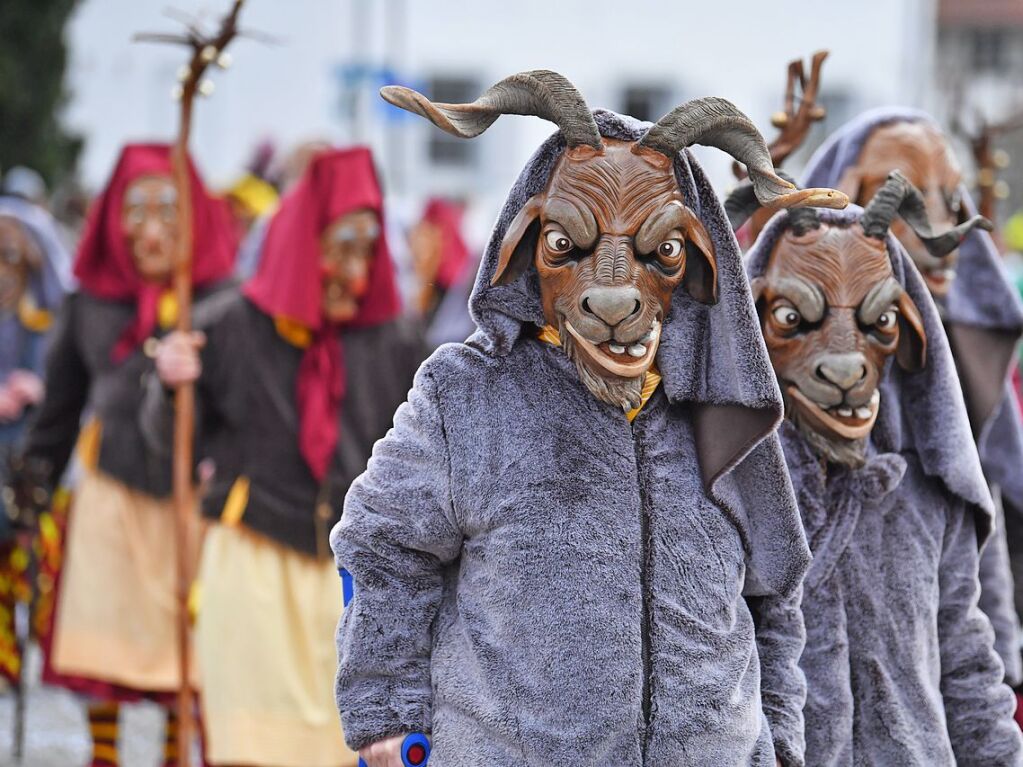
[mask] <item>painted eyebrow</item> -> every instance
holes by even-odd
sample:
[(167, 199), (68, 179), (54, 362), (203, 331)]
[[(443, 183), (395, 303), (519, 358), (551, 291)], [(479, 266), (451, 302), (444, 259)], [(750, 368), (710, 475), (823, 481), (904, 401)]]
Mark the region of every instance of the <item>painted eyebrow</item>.
[(635, 240), (637, 252), (643, 254), (651, 253), (665, 238), (667, 234), (676, 229), (683, 230), (685, 222), (685, 218), (681, 203), (673, 200), (647, 217), (647, 218), (638, 230)]
[(816, 323), (823, 319), (826, 303), (822, 292), (815, 286), (799, 278), (791, 277), (782, 277), (771, 281), (775, 290), (793, 303), (805, 320), (811, 323)]
[(166, 187), (160, 190), (159, 201), (163, 205), (175, 204), (177, 200), (177, 189), (173, 187)]
[(859, 321), (865, 325), (873, 325), (884, 312), (889, 309), (902, 294), (903, 288), (894, 277), (889, 277), (872, 287), (860, 304), (857, 314)]
[(594, 246), (598, 238), (599, 233), (595, 218), (589, 210), (578, 206), (560, 198), (555, 198), (548, 201), (544, 207), (544, 218), (563, 227), (575, 245), (581, 249), (588, 250)]

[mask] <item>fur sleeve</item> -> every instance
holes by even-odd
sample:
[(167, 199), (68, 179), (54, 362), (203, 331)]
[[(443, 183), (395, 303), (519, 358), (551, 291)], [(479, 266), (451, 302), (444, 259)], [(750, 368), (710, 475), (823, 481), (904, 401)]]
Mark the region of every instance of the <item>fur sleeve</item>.
[(332, 545), (338, 567), (345, 567), (354, 578), (354, 597), (341, 618), (337, 634), (339, 669), (336, 681), (336, 697), (348, 745), (356, 750), (388, 736), (431, 730), (431, 660), (432, 626), (442, 598), (444, 568), (459, 556), (463, 536), (453, 516), (446, 440), (434, 383), (429, 373), (421, 369), (407, 401), (396, 411), (393, 429), (376, 446), (365, 473), (354, 482), (346, 498), (342, 519), (332, 532)]
[(799, 665), (806, 638), (803, 617), (800, 606), (802, 591), (801, 587), (790, 597), (773, 596), (747, 597), (756, 625), (756, 639), (761, 668), (761, 692), (763, 709), (771, 729), (776, 755), (784, 767), (803, 767), (805, 755), (804, 721), (803, 712), (807, 691), (805, 676)]
[(973, 515), (967, 512), (961, 502), (956, 502), (950, 510), (944, 539), (940, 573), (940, 602), (938, 621), (942, 674), (941, 686), (950, 740), (959, 765), (1023, 765), (1023, 738), (1013, 719), (1015, 701), (1012, 691), (1003, 684), (1003, 667), (993, 649), (993, 633), (990, 623), (978, 607), (978, 556), (977, 533)]

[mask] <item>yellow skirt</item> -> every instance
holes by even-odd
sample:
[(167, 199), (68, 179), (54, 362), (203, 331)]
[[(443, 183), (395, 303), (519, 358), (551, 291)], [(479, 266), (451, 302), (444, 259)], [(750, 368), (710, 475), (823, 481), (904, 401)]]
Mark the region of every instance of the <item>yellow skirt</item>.
[(69, 518), (66, 557), (61, 575), (51, 659), (53, 670), (65, 675), (90, 678), (146, 692), (172, 692), (179, 688), (179, 655), (176, 630), (177, 613), (175, 598), (176, 579), (174, 510), (171, 500), (153, 498), (97, 471), (86, 471), (76, 489)]
[(210, 764), (240, 764), (273, 767), (354, 767), (359, 759), (344, 743), (332, 687), (337, 667), (334, 634), (343, 604), (339, 578), (333, 564), (301, 554), (237, 525), (212, 525), (205, 538), (200, 572), (201, 594), (196, 639), (207, 756)]

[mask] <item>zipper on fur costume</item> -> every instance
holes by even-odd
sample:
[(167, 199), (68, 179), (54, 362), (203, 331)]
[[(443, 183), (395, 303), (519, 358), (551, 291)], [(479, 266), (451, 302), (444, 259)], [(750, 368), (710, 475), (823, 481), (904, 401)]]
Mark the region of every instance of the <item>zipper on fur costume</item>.
[(652, 715), (652, 695), (651, 691), (652, 665), (650, 642), (650, 631), (652, 624), (650, 593), (650, 576), (652, 554), (650, 522), (642, 487), (641, 467), (643, 459), (643, 450), (637, 439), (637, 421), (631, 421), (630, 429), (634, 451), (634, 468), (637, 479), (637, 487), (639, 496), (640, 532), (640, 554), (641, 624), (641, 652), (643, 672), (642, 689), (642, 730), (640, 743), (641, 763), (645, 765)]

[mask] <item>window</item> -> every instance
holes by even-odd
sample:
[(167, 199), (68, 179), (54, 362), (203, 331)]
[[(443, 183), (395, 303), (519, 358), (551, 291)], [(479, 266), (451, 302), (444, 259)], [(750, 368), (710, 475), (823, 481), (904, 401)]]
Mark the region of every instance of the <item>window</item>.
[(1005, 69), (1008, 65), (1009, 46), (1008, 46), (1005, 31), (1001, 29), (974, 29), (969, 34), (969, 43), (971, 51), (972, 65), (974, 71), (996, 71)]
[(669, 107), (670, 93), (669, 88), (653, 85), (629, 85), (624, 88), (622, 99), (622, 112), (641, 120), (653, 122), (657, 120), (667, 112)]
[[(463, 140), (438, 130), (431, 130), (429, 134), (428, 155), (431, 163), (451, 167), (466, 167), (473, 163), (476, 151), (474, 142)], [(429, 81), (429, 97), (432, 101), (444, 103), (469, 103), (475, 100), (483, 90), (478, 81), (470, 77), (448, 76), (436, 76)]]

